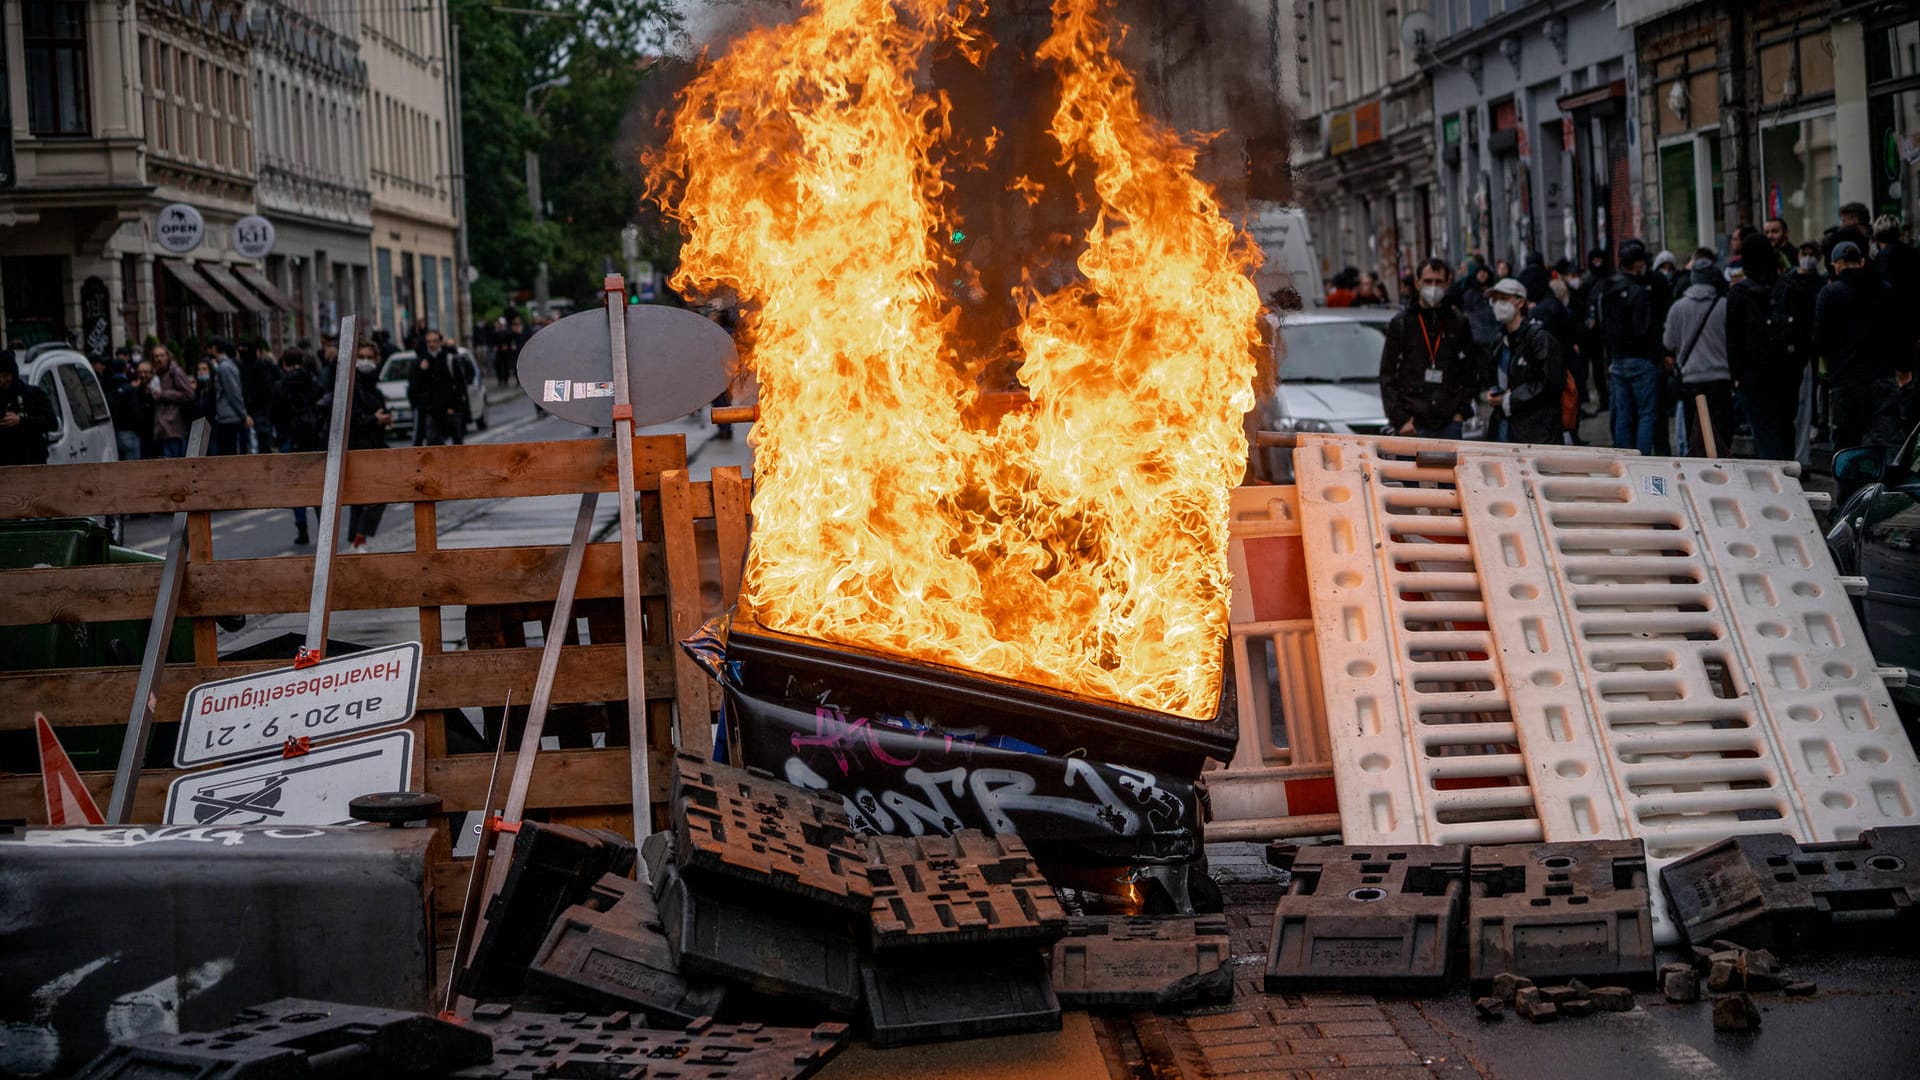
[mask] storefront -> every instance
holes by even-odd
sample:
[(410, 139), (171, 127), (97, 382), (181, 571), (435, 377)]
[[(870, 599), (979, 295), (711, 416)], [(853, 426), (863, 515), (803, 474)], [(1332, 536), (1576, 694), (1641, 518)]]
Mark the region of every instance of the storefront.
[(1895, 214), (1911, 228), (1920, 218), (1920, 19), (1911, 10), (1865, 25), (1867, 58), (1869, 145), (1872, 195), (1870, 205), (1876, 214)]
[(1837, 141), (1833, 45), (1829, 28), (1823, 22), (1788, 24), (1772, 31), (1756, 31), (1759, 101), (1760, 218), (1781, 217), (1787, 224), (1789, 235), (1797, 240), (1818, 237), (1839, 219), (1841, 164)]

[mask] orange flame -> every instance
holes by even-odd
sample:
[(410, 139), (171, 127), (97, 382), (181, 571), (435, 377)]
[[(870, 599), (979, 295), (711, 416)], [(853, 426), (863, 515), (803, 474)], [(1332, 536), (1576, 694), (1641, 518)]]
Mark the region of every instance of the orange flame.
[(1132, 78), (1114, 54), (1121, 32), (1102, 0), (1054, 0), (1052, 32), (1037, 57), (1057, 67), (1061, 96), (1049, 127), (1068, 173), (1091, 190), (1074, 282), (1046, 293), (1024, 285), (1016, 349), (1033, 408), (1009, 414), (978, 408), (980, 358), (955, 355), (956, 306), (939, 288), (954, 266), (943, 245), (953, 223), (937, 158), (951, 152), (948, 101), (920, 78), (931, 47), (945, 41), (977, 64), (986, 51), (979, 6), (962, 0), (810, 0), (796, 21), (746, 34), (686, 89), (667, 150), (655, 164), (656, 194), (687, 232), (674, 286), (692, 292), (735, 291), (749, 315), (746, 360), (760, 380), (753, 538), (741, 601), (768, 628), (952, 665), (1192, 718), (1212, 718), (1220, 692), (1228, 607), (1227, 496), (1245, 468), (1242, 416), (1251, 406), (1260, 301), (1247, 275), (1257, 261), (1194, 172), (1195, 149), (1142, 111)]

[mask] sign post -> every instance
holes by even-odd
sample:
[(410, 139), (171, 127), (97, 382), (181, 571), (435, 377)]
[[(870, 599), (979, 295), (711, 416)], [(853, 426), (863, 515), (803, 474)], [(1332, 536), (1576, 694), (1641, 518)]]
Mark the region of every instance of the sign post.
[(295, 667), (302, 667), (318, 662), (326, 650), (332, 580), (332, 564), (338, 538), (339, 503), (350, 423), (355, 373), (353, 356), (357, 342), (357, 315), (348, 315), (341, 320), (332, 409), (330, 418), (322, 502), (318, 510), (316, 551), (305, 643), (296, 656)]
[(604, 284), (614, 399), (612, 412), (618, 475), (620, 533), (632, 811), (634, 835), (641, 838), (651, 831), (648, 722), (646, 712), (642, 599), (640, 582), (637, 511), (633, 471), (633, 413), (628, 369), (625, 288), (621, 275), (607, 275)]
[[(174, 514), (140, 672), (105, 816), (106, 824), (127, 825), (154, 721), (154, 692), (159, 670), (168, 649), (178, 607), (187, 554), (188, 512), (180, 511)], [(199, 458), (205, 456), (211, 429), (206, 417), (194, 421), (189, 431), (186, 457)]]

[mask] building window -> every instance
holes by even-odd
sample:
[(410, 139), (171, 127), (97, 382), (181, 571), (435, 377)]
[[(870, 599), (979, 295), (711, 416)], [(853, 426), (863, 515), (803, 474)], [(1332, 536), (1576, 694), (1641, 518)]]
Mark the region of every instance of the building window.
[(1716, 129), (1660, 148), (1661, 235), (1664, 247), (1682, 256), (1697, 247), (1723, 248), (1718, 239), (1715, 217), (1720, 195), (1724, 191), (1719, 133)]
[(1790, 237), (1819, 237), (1828, 224), (1838, 220), (1839, 178), (1834, 115), (1830, 112), (1762, 127), (1761, 136), (1762, 190), (1766, 217), (1781, 217), (1788, 225)]
[(23, 6), (24, 44), (30, 134), (38, 137), (83, 136), (90, 133), (87, 87), (87, 67), (84, 2), (29, 2)]

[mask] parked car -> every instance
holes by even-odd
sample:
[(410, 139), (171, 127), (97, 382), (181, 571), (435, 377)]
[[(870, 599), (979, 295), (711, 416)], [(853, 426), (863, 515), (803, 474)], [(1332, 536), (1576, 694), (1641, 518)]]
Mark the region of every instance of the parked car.
[(19, 378), (44, 392), (52, 404), (59, 424), (48, 440), (48, 464), (64, 464), (118, 461), (117, 444), (107, 399), (86, 355), (61, 345), (40, 345), (28, 350), (20, 365)]
[(1835, 513), (1826, 541), (1839, 574), (1866, 578), (1866, 591), (1853, 601), (1877, 664), (1908, 670), (1908, 686), (1891, 691), (1905, 718), (1920, 716), (1920, 427), (1915, 428), (1896, 451), (1872, 445), (1841, 450), (1834, 456), (1833, 473), (1840, 485), (1861, 484)]
[[(388, 357), (379, 374), (378, 384), (393, 417), (392, 431), (411, 433), (415, 420), (412, 407), (407, 397), (408, 376), (416, 361), (416, 354), (411, 351), (399, 351)], [(455, 355), (462, 360), (472, 426), (479, 431), (488, 428), (485, 378), (480, 366), (466, 348), (458, 348)]]
[[(1387, 422), (1377, 383), (1386, 327), (1395, 311), (1389, 308), (1349, 308), (1290, 313), (1282, 319), (1278, 389), (1255, 404), (1255, 428), (1266, 431), (1377, 434), (1386, 432)], [(1280, 483), (1291, 480), (1290, 453), (1284, 449), (1253, 450), (1255, 477)]]

